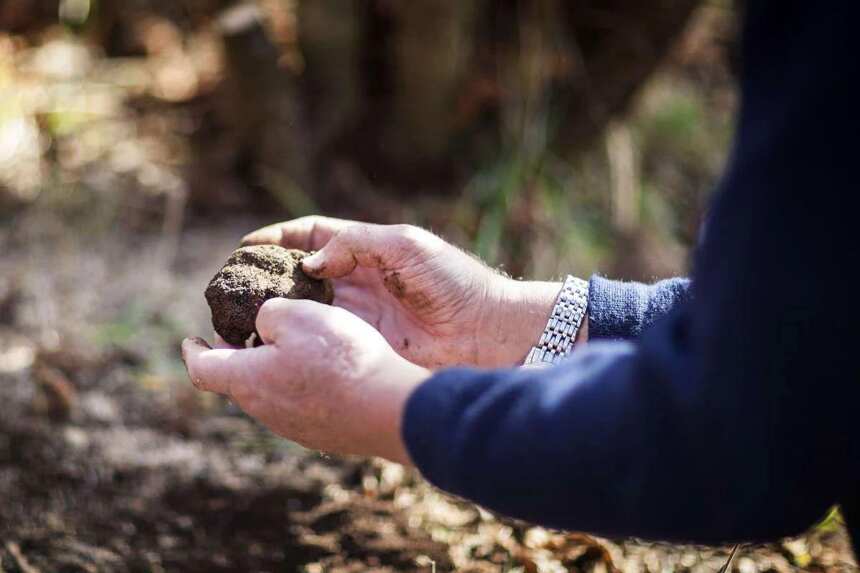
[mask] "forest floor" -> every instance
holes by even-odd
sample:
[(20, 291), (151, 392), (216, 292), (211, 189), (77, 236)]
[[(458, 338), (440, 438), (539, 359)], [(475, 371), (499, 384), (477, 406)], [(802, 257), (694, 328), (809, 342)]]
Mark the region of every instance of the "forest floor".
[[(413, 472), (376, 460), (326, 458), (271, 436), (225, 401), (194, 393), (185, 380), (176, 346), (183, 335), (210, 332), (202, 288), (241, 234), (261, 222), (252, 220), (188, 229), (175, 239), (110, 230), (97, 238), (71, 232), (41, 209), (0, 231), (0, 433), (0, 569), (3, 573), (136, 571), (279, 572), (417, 571), (532, 572), (579, 571), (715, 571), (725, 562), (730, 548), (709, 549), (600, 539), (580, 534), (565, 534), (511, 522), (436, 491)], [(732, 564), (735, 571), (854, 570), (845, 533), (835, 519), (803, 537), (760, 547), (742, 547)]]
[[(414, 472), (377, 460), (328, 458), (274, 437), (220, 398), (198, 394), (189, 386), (178, 352), (182, 337), (212, 332), (202, 290), (242, 235), (284, 211), (296, 214), (321, 211), (376, 220), (412, 221), (433, 228), (515, 275), (542, 276), (623, 268), (612, 276), (662, 276), (681, 271), (686, 256), (675, 233), (695, 241), (699, 209), (723, 160), (734, 105), (725, 81), (679, 81), (677, 74), (651, 88), (630, 124), (642, 165), (643, 230), (624, 243), (606, 231), (610, 177), (600, 151), (576, 171), (550, 169), (542, 180), (521, 153), (504, 158), (455, 198), (385, 195), (344, 167), (351, 202), (336, 197), (338, 210), (321, 208), (303, 194), (285, 196), (279, 212), (265, 194), (248, 195), (248, 182), (223, 165), (243, 164), (233, 135), (208, 129), (218, 98), (193, 94), (179, 103), (159, 97), (183, 95), (190, 65), (200, 60), (199, 84), (210, 82), (206, 45), (185, 59), (154, 58), (144, 61), (108, 61), (64, 35), (31, 47), (18, 38), (0, 37), (0, 573), (199, 572), (283, 572), (432, 571), (552, 573), (566, 571), (611, 572), (718, 571), (732, 548), (704, 548), (603, 539), (548, 530), (506, 520), (433, 489)], [(802, 537), (738, 550), (731, 569), (740, 573), (856, 570), (844, 529), (834, 516)], [(632, 251), (637, 261), (658, 259), (645, 266), (610, 266), (611, 253)], [(249, 215), (248, 203), (265, 204), (266, 219)]]

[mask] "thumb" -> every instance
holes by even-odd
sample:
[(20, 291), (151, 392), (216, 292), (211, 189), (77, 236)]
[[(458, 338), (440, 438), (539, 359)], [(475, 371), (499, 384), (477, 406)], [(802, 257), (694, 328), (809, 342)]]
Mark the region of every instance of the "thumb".
[(334, 278), (331, 274), (331, 269), (328, 263), (329, 251), (327, 247), (322, 250), (306, 257), (301, 261), (302, 267), (305, 273), (315, 278)]
[(237, 382), (241, 382), (249, 369), (247, 363), (248, 354), (239, 354), (240, 350), (223, 348), (214, 349), (202, 339), (196, 337), (184, 339), (181, 346), (182, 356), (189, 378), (196, 389), (229, 396), (231, 385)]
[(304, 272), (316, 278), (340, 278), (349, 274), (358, 266), (373, 268), (384, 267), (396, 254), (398, 247), (397, 237), (391, 227), (359, 223), (350, 226), (335, 234), (319, 252), (305, 258), (302, 263)]

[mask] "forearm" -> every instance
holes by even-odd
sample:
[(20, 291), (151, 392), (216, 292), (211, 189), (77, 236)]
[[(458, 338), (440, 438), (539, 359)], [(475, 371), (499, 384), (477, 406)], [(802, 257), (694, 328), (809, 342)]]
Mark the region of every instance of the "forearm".
[(378, 405), (378, 412), (372, 419), (372, 423), (376, 426), (371, 433), (377, 437), (372, 450), (375, 455), (406, 465), (415, 465), (410, 457), (403, 438), (404, 434), (403, 422), (405, 409), (409, 398), (416, 388), (431, 376), (431, 371), (400, 359), (396, 364), (381, 373), (375, 387), (376, 398), (373, 402)]
[[(702, 343), (687, 338), (687, 317), (679, 314), (656, 326), (641, 344), (596, 342), (553, 369), (453, 370), (440, 372), (416, 390), (407, 404), (403, 431), (414, 464), (437, 486), (502, 513), (552, 527), (587, 531), (607, 535), (715, 543), (745, 540), (765, 540), (797, 533), (819, 519), (830, 505), (839, 502), (854, 469), (846, 465), (856, 447), (848, 447), (851, 433), (846, 404), (857, 403), (856, 390), (835, 386), (833, 374), (846, 368), (844, 362), (827, 366), (828, 387), (822, 389), (814, 367), (786, 368), (798, 355), (774, 352), (768, 341), (748, 341), (727, 328), (707, 357), (690, 355), (684, 348)], [(748, 323), (725, 313), (725, 324), (736, 321), (743, 332)]]
[(478, 366), (487, 367), (508, 367), (522, 364), (531, 347), (536, 344), (546, 324), (562, 286), (561, 282), (522, 281), (507, 279), (500, 285), (482, 318), (482, 322), (477, 329)]
[(620, 320), (610, 320), (591, 307), (591, 341), (599, 323), (623, 326), (604, 334), (615, 339), (636, 334), (637, 325), (650, 324), (646, 334), (630, 342), (595, 342), (553, 369), (455, 370), (440, 372), (415, 391), (407, 405), (404, 426), (406, 442), (419, 469), (440, 486), (500, 512), (552, 526), (610, 534), (710, 542), (775, 538), (807, 528), (834, 503), (856, 500), (860, 461), (855, 412), (860, 396), (853, 345), (860, 320), (851, 262), (856, 243), (854, 151), (843, 113), (860, 95), (846, 74), (851, 55), (837, 39), (852, 38), (851, 18), (799, 2), (749, 4), (757, 34), (745, 40), (745, 88), (736, 149), (711, 214), (707, 235), (696, 259), (694, 295), (657, 313), (660, 320), (627, 322), (625, 317), (649, 297), (622, 298)]
[[(698, 304), (688, 295), (689, 281), (678, 279), (648, 286), (593, 278), (589, 304), (599, 317), (596, 325), (604, 335), (634, 337), (646, 326), (652, 327), (637, 345), (596, 343), (594, 349), (579, 352), (563, 365), (546, 371), (520, 369), (494, 372), (461, 370), (440, 372), (414, 393), (407, 404), (403, 432), (414, 463), (438, 486), (502, 512), (555, 527), (581, 529), (607, 534), (716, 542), (746, 538), (759, 539), (795, 532), (811, 523), (834, 497), (808, 496), (790, 507), (784, 500), (796, 498), (809, 476), (790, 476), (792, 465), (785, 463), (799, 437), (788, 440), (758, 413), (771, 409), (769, 396), (782, 383), (766, 333), (738, 338), (737, 332), (752, 333), (767, 312), (785, 305), (770, 293), (732, 285), (730, 294), (706, 295)], [(540, 336), (560, 288), (560, 283), (522, 283), (512, 283), (505, 307), (488, 326), (498, 345), (496, 352), (517, 364)], [(780, 402), (780, 423), (805, 417), (810, 398), (801, 394)], [(718, 321), (692, 340), (693, 316), (708, 314)], [(741, 484), (723, 478), (726, 465), (751, 477)], [(805, 394), (812, 373), (795, 371), (792, 376)], [(772, 461), (777, 458), (785, 488), (774, 488)], [(731, 309), (758, 309), (732, 317)], [(745, 356), (749, 361), (721, 359), (729, 356)], [(728, 296), (717, 309), (714, 302)], [(807, 427), (805, 441), (814, 433)], [(748, 270), (738, 276), (752, 277)]]
[[(520, 281), (510, 279), (505, 281), (492, 297), (482, 323), (478, 328), (478, 357), (475, 365), (486, 367), (502, 367), (522, 364), (530, 348), (535, 345), (544, 329), (562, 286), (562, 282)], [(595, 275), (590, 282), (587, 313), (577, 334), (576, 344), (581, 344), (590, 339), (632, 339), (670, 311), (689, 299), (690, 280), (683, 278), (668, 279), (651, 285), (631, 282), (613, 281)]]

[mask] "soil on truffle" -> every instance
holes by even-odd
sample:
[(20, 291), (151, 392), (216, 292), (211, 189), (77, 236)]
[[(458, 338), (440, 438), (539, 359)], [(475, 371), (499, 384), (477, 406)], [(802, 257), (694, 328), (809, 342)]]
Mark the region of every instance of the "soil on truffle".
[[(242, 347), (256, 332), (255, 324), (257, 314), (264, 301), (273, 298), (307, 299), (331, 305), (333, 298), (333, 291), (330, 281), (316, 279), (307, 275), (301, 268), (301, 261), (309, 253), (299, 250), (288, 249), (274, 245), (260, 245), (240, 248), (233, 252), (222, 269), (214, 277), (205, 291), (205, 297), (212, 312), (212, 321), (216, 332), (227, 342)], [(262, 343), (258, 334), (254, 339), (256, 344)]]

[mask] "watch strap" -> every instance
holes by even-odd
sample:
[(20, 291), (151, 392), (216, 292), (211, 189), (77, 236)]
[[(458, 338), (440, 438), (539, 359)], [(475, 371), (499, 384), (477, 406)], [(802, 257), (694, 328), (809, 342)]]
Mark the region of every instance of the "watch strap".
[(538, 342), (529, 352), (523, 365), (551, 365), (556, 364), (565, 358), (572, 350), (587, 309), (589, 285), (587, 281), (568, 275), (564, 282), (546, 326)]

